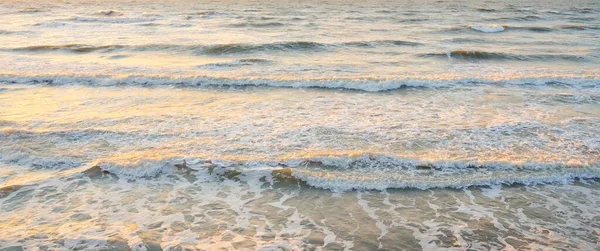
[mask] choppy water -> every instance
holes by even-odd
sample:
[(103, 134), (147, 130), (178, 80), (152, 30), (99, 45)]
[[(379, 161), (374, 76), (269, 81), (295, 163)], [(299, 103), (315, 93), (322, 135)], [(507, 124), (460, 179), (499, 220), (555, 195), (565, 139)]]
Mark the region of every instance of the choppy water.
[(329, 1), (325, 2), (243, 1), (48, 1), (8, 1), (0, 5), (0, 246), (36, 250), (107, 250), (257, 249), (388, 250), (488, 249), (600, 250), (600, 42), (600, 4), (596, 1), (507, 1), (485, 2), (457, 1)]

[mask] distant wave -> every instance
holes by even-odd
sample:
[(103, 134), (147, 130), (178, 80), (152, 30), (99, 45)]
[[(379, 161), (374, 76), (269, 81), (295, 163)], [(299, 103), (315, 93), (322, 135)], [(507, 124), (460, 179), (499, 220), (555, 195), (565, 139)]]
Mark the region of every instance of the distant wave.
[(499, 25), (469, 25), (468, 28), (478, 31), (488, 33), (492, 33), (501, 32), (505, 30), (505, 26)]
[(599, 12), (600, 12), (600, 10), (595, 9), (587, 7), (583, 7), (585, 8), (572, 8), (569, 10), (584, 14)]
[(290, 42), (283, 42), (264, 44), (231, 44), (209, 45), (201, 49), (204, 54), (209, 54), (218, 55), (227, 54), (246, 53), (258, 51), (298, 51), (319, 50), (323, 50), (327, 49), (327, 44), (320, 43), (316, 42), (302, 41), (294, 41)]
[(538, 26), (505, 26), (506, 29), (511, 30), (523, 30), (541, 33), (551, 32), (555, 30), (553, 28)]
[(191, 51), (198, 54), (208, 54), (217, 55), (222, 54), (245, 53), (257, 51), (272, 50), (278, 50), (282, 51), (289, 50), (309, 50), (324, 49), (328, 45), (314, 42), (306, 42), (300, 41), (298, 42), (287, 42), (267, 44), (228, 44), (206, 45), (185, 45), (163, 44), (131, 45), (102, 45), (98, 46), (94, 45), (78, 44), (50, 45), (29, 46), (11, 49), (13, 51), (38, 52), (44, 52), (61, 51), (77, 53), (86, 53), (99, 51), (103, 52), (120, 51), (160, 51), (164, 50), (173, 51)]
[(593, 26), (578, 24), (573, 24), (571, 25), (566, 25), (558, 26), (562, 29), (573, 30), (600, 30), (600, 26)]
[(264, 28), (275, 27), (280, 27), (285, 25), (285, 24), (278, 22), (243, 22), (241, 23), (237, 23), (228, 25), (229, 27), (233, 27), (237, 28), (242, 27)]
[(117, 49), (124, 48), (123, 46), (116, 46), (112, 45), (102, 46), (94, 46), (82, 44), (66, 44), (64, 45), (48, 45), (30, 46), (12, 49), (14, 51), (19, 51), (40, 52), (57, 51), (61, 50), (73, 52), (78, 53), (85, 53), (103, 50)]
[(535, 21), (543, 19), (541, 16), (535, 15), (527, 15), (525, 16), (518, 16), (514, 17), (514, 16), (509, 17), (505, 17), (491, 18), (483, 19), (486, 21)]
[(501, 32), (503, 31), (522, 30), (527, 31), (544, 33), (545, 32), (551, 32), (555, 30), (552, 28), (540, 26), (520, 26), (498, 25), (469, 25), (468, 28), (479, 31), (489, 33)]
[(52, 45), (43, 45), (29, 46), (3, 50), (7, 50), (25, 52), (53, 52), (60, 51), (78, 53), (124, 51), (161, 51), (165, 50), (170, 51), (188, 51), (197, 54), (219, 55), (243, 53), (249, 53), (261, 51), (322, 51), (338, 47), (370, 47), (386, 45), (399, 46), (417, 46), (422, 44), (416, 42), (396, 40), (377, 40), (373, 41), (360, 41), (333, 43), (329, 44), (316, 42), (304, 41), (296, 41), (256, 44), (246, 43), (223, 44), (207, 45), (187, 45), (165, 44), (127, 45), (100, 45), (74, 44)]
[(139, 26), (150, 27), (157, 26), (161, 26), (161, 24), (151, 22), (149, 23), (144, 23), (138, 24)]
[(37, 13), (45, 11), (42, 9), (30, 7), (31, 8), (24, 8), (17, 11), (20, 13)]
[(342, 45), (347, 46), (368, 47), (372, 47), (381, 45), (385, 45), (406, 46), (416, 46), (423, 45), (422, 43), (409, 41), (397, 40), (377, 40), (373, 41), (365, 41), (349, 42), (341, 43)]
[[(290, 88), (319, 88), (374, 92), (379, 92), (395, 90), (406, 88), (449, 88), (458, 86), (487, 84), (504, 85), (525, 85), (548, 86), (559, 85), (572, 86), (580, 88), (600, 88), (600, 77), (580, 78), (575, 78), (571, 76), (547, 78), (534, 78), (497, 80), (491, 81), (483, 79), (470, 78), (462, 79), (435, 80), (411, 78), (401, 79), (344, 79), (284, 80), (262, 79), (218, 78), (201, 76), (190, 78), (170, 78), (134, 76), (121, 78), (103, 77), (46, 76), (32, 76), (28, 77), (0, 75), (0, 83), (32, 85), (73, 85), (96, 86), (169, 86), (200, 87), (267, 87)], [(260, 62), (252, 62), (255, 64)]]
[(264, 175), (275, 181), (293, 182), (338, 192), (354, 190), (419, 189), (446, 188), (462, 188), (474, 186), (525, 184), (564, 183), (579, 179), (593, 179), (600, 178), (600, 168), (599, 163), (583, 166), (571, 166), (558, 163), (523, 163), (493, 162), (477, 162), (450, 160), (446, 161), (428, 161), (400, 158), (392, 156), (364, 154), (356, 157), (317, 157), (302, 159), (240, 162), (216, 159), (174, 158), (159, 160), (141, 160), (132, 165), (100, 161), (96, 162), (93, 166), (127, 179), (136, 179), (156, 176), (162, 173), (172, 173), (175, 168), (208, 172), (221, 178), (235, 180), (246, 175)]
[(477, 11), (482, 12), (496, 12), (497, 10), (489, 8), (476, 8)]
[(226, 54), (245, 53), (259, 51), (321, 51), (331, 49), (336, 47), (355, 46), (361, 47), (370, 46), (386, 45), (407, 46), (415, 46), (420, 44), (415, 42), (388, 40), (378, 40), (376, 41), (369, 41), (347, 42), (327, 44), (315, 42), (301, 41), (284, 42), (264, 44), (228, 44), (207, 46), (203, 48), (203, 53), (208, 54)]
[(111, 10), (102, 10), (95, 13), (94, 13), (95, 15), (106, 16), (121, 16), (124, 14), (122, 13), (117, 11)]
[(577, 16), (579, 17), (573, 17), (567, 18), (570, 20), (580, 22), (587, 22), (594, 21), (598, 18), (592, 17), (581, 17)]
[(198, 67), (201, 68), (227, 68), (244, 66), (259, 65), (263, 65), (272, 63), (272, 61), (264, 59), (252, 58), (246, 58), (248, 59), (243, 59), (235, 60), (230, 62), (222, 63), (215, 63), (199, 65)]
[(64, 20), (65, 21), (75, 22), (94, 23), (103, 23), (124, 24), (146, 22), (156, 21), (155, 20), (157, 19), (153, 17), (118, 17), (107, 15), (109, 16), (103, 17), (91, 17), (77, 16)]
[(491, 52), (472, 50), (455, 50), (448, 53), (433, 53), (421, 54), (418, 56), (425, 57), (452, 58), (457, 59), (491, 60), (505, 60), (528, 61), (551, 60), (579, 61), (583, 61), (587, 59), (581, 56), (571, 55), (549, 54), (541, 54), (525, 55), (509, 53), (495, 52)]
[(503, 25), (495, 24), (487, 24), (485, 25), (467, 25), (465, 29), (461, 27), (454, 27), (446, 29), (445, 31), (450, 32), (458, 32), (462, 31), (469, 30), (477, 31), (487, 33), (495, 33), (507, 31), (528, 31), (532, 32), (541, 33), (553, 32), (561, 29), (568, 30), (596, 30), (600, 29), (600, 27), (593, 26), (580, 24), (562, 25), (550, 27), (544, 26), (522, 26), (502, 24)]
[(398, 19), (397, 21), (401, 23), (407, 23), (422, 22), (427, 21), (430, 19), (422, 18), (407, 18), (405, 19)]

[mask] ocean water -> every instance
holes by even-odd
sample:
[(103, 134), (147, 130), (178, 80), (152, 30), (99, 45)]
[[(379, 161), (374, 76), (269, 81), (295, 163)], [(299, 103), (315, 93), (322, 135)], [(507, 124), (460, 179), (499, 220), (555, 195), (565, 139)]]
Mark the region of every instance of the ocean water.
[(0, 250), (600, 250), (600, 3), (596, 0), (408, 1), (328, 1), (82, 0), (60, 1), (5, 0), (0, 3)]

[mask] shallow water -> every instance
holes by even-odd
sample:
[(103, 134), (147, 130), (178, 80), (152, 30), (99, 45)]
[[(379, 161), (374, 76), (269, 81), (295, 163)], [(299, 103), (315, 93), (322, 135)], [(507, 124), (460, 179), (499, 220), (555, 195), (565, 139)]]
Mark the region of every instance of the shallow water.
[(600, 106), (600, 5), (595, 1), (465, 2), (461, 1), (291, 2), (228, 1), (222, 2), (177, 1), (169, 4), (152, 1), (51, 1), (42, 3), (27, 0), (0, 2), (0, 230), (0, 246), (36, 250), (213, 250), (217, 249), (426, 250), (488, 250), (492, 249), (599, 250)]

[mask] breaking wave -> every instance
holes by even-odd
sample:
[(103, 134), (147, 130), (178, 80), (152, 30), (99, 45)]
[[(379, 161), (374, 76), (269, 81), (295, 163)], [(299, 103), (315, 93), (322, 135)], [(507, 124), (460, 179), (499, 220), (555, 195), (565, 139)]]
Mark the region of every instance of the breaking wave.
[(528, 185), (550, 183), (564, 183), (579, 179), (591, 179), (600, 178), (600, 162), (585, 166), (572, 166), (555, 163), (522, 163), (449, 161), (429, 161), (400, 158), (392, 156), (365, 154), (353, 157), (320, 157), (279, 161), (259, 161), (241, 162), (213, 159), (193, 159), (175, 158), (163, 160), (141, 160), (131, 164), (123, 164), (100, 161), (94, 165), (105, 171), (130, 180), (170, 173), (177, 169), (188, 169), (192, 171), (207, 171), (219, 177), (234, 180), (242, 176), (259, 174), (278, 181), (295, 182), (336, 192), (355, 190), (416, 189), (449, 188), (462, 188), (474, 186), (482, 186), (524, 184)]

